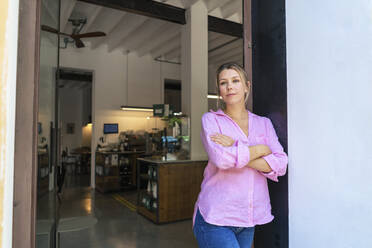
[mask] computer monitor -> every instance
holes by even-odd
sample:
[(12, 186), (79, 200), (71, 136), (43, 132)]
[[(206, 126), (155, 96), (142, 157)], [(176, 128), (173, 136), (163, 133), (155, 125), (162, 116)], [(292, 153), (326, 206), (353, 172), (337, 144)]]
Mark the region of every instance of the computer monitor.
[(116, 123), (106, 123), (104, 124), (103, 133), (105, 134), (109, 134), (118, 133), (119, 129), (118, 131), (118, 124)]

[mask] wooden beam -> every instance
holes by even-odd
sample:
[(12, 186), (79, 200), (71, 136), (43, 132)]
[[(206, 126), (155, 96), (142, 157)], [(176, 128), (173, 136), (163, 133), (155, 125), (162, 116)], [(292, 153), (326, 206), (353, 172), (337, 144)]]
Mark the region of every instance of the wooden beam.
[(238, 23), (233, 22), (219, 18), (212, 16), (208, 16), (208, 30), (211, 31), (220, 33), (224, 34), (241, 38), (243, 37), (243, 25)]
[[(181, 24), (186, 24), (185, 9), (166, 4), (153, 1), (145, 0), (78, 0), (84, 2), (94, 4), (115, 9), (134, 13), (139, 15), (146, 16), (176, 23)], [(224, 34), (242, 38), (243, 36), (243, 25), (241, 24), (219, 18), (212, 16), (208, 16), (208, 30), (211, 31)]]
[(180, 8), (176, 7), (166, 4), (158, 2), (145, 0), (78, 0), (80, 1), (92, 4), (94, 4), (110, 8), (117, 9), (129, 12), (140, 15), (148, 16), (148, 17), (160, 19), (180, 24), (186, 24), (185, 9)]

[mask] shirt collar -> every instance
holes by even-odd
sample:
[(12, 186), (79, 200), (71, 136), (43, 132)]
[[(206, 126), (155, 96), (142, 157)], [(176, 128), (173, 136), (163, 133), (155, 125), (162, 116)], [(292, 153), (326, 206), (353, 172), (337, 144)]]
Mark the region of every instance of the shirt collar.
[(212, 109), (209, 111), (217, 115), (226, 116), (226, 114), (220, 109), (216, 110), (218, 111), (213, 111)]
[[(217, 111), (213, 111), (211, 108), (210, 112), (216, 114), (216, 115), (225, 116), (230, 117), (224, 113), (222, 109), (218, 109)], [(248, 114), (252, 115), (250, 114), (253, 114), (248, 110), (247, 109)]]

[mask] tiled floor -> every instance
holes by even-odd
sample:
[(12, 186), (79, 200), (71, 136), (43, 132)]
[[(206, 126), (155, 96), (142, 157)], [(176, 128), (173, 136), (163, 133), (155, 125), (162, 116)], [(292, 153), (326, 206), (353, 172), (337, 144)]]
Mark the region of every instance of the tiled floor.
[(161, 248), (174, 247), (181, 248), (186, 247), (190, 248), (198, 246), (193, 236), (191, 226), (191, 220), (161, 225), (156, 225), (148, 220), (127, 208), (108, 194), (103, 194), (93, 191), (89, 187), (80, 185), (87, 185), (87, 178), (82, 177), (66, 178), (66, 182), (60, 207), (60, 217), (62, 218), (91, 215), (95, 216), (99, 222), (92, 228), (80, 231), (64, 233), (61, 234), (60, 244), (60, 248), (72, 248), (76, 247), (83, 248), (123, 248), (140, 247), (144, 248), (163, 247)]

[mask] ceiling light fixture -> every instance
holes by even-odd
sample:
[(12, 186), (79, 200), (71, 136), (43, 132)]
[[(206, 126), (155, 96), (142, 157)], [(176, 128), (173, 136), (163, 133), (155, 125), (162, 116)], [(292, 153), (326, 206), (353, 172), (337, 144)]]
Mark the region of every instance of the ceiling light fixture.
[(221, 95), (220, 97), (216, 96), (218, 95), (208, 94), (207, 98), (212, 99), (218, 99), (218, 98), (222, 99)]
[(126, 111), (136, 111), (149, 112), (153, 112), (153, 108), (149, 107), (145, 107), (129, 106), (121, 106), (121, 110)]

